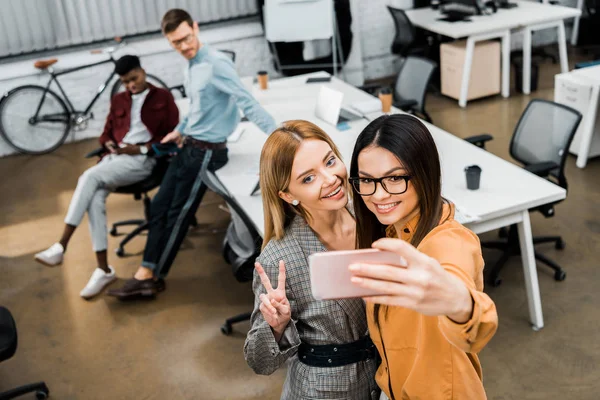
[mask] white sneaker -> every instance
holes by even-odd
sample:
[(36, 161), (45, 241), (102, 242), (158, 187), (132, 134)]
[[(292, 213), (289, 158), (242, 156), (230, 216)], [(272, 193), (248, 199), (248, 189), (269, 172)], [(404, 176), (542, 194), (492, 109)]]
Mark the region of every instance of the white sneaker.
[(45, 250), (36, 254), (34, 259), (38, 262), (48, 266), (54, 266), (62, 264), (63, 260), (64, 250), (63, 246), (59, 243), (52, 244), (52, 246)]
[(117, 278), (113, 267), (109, 266), (111, 272), (109, 273), (104, 272), (101, 268), (96, 268), (87, 284), (80, 293), (80, 296), (85, 299), (90, 299), (95, 296), (102, 292), (106, 286), (115, 281)]

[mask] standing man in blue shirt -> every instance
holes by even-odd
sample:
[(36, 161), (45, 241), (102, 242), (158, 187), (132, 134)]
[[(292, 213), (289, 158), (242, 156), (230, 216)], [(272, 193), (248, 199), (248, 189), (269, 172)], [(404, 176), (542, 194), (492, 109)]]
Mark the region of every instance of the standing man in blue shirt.
[(237, 74), (233, 62), (224, 54), (201, 42), (198, 37), (199, 30), (197, 24), (185, 10), (171, 9), (163, 17), (161, 25), (163, 33), (170, 43), (189, 63), (185, 70), (184, 87), (190, 101), (189, 113), (172, 132), (165, 136), (161, 143), (176, 143), (182, 151), (172, 160), (158, 192), (152, 201), (149, 231), (142, 262), (133, 278), (126, 281), (123, 287), (109, 291), (108, 294), (123, 299), (134, 296), (145, 295), (151, 296), (165, 289), (164, 277), (167, 275), (187, 231), (191, 220), (207, 189), (201, 178), (202, 169), (216, 170), (224, 166), (228, 160), (226, 142), (240, 120), (238, 108), (242, 110), (247, 118), (269, 135), (275, 128), (275, 122), (244, 87)]

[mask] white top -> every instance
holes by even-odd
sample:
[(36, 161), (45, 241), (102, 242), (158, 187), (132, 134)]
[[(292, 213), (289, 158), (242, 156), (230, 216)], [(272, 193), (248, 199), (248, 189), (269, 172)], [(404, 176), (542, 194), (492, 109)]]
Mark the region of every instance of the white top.
[(470, 22), (452, 22), (438, 21), (445, 16), (438, 10), (434, 10), (430, 8), (422, 8), (405, 11), (413, 25), (429, 31), (447, 36), (456, 39), (484, 33), (520, 28), (533, 25), (547, 23), (580, 16), (581, 12), (579, 9), (527, 1), (511, 0), (519, 5), (513, 9), (501, 9), (490, 15), (478, 15), (469, 17)]
[(149, 91), (148, 87), (147, 89), (140, 93), (131, 95), (132, 99), (132, 102), (130, 118), (130, 127), (129, 131), (122, 140), (122, 143), (133, 144), (145, 143), (151, 140), (152, 136), (142, 121), (141, 116), (141, 110)]
[[(567, 192), (560, 187), (492, 154), (481, 149), (433, 125), (425, 123), (430, 130), (438, 147), (442, 166), (443, 195), (455, 203), (462, 211), (485, 221), (565, 198)], [(278, 123), (291, 119), (304, 119), (314, 122), (329, 134), (338, 147), (348, 168), (356, 137), (369, 122), (365, 119), (349, 122), (351, 129), (343, 131), (315, 117), (315, 107), (320, 84), (304, 84), (307, 76), (322, 76), (323, 72), (307, 75), (271, 80), (269, 90), (261, 91), (254, 87), (253, 94)], [(260, 152), (267, 136), (251, 123), (243, 122), (245, 132), (237, 142), (229, 145), (229, 162), (215, 173), (232, 195), (245, 210), (261, 235), (263, 231), (263, 212), (261, 195), (249, 196), (257, 182)], [(359, 101), (370, 100), (371, 96), (335, 78), (325, 86), (344, 92), (344, 106)], [(476, 164), (482, 168), (480, 189), (474, 191), (466, 189), (465, 166)], [(402, 112), (394, 108), (392, 112)], [(368, 118), (376, 118), (375, 113)]]

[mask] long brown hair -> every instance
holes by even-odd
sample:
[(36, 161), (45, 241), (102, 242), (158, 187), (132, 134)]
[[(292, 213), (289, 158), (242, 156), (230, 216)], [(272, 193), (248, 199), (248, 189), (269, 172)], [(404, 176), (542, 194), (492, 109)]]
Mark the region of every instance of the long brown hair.
[(291, 120), (285, 122), (272, 132), (263, 146), (260, 159), (260, 186), (263, 200), (264, 218), (264, 232), (262, 248), (272, 239), (281, 239), (284, 235), (285, 230), (295, 215), (299, 215), (308, 221), (311, 217), (307, 210), (300, 205), (292, 206), (279, 197), (279, 192), (287, 191), (291, 178), (292, 167), (296, 153), (302, 141), (309, 139), (321, 140), (328, 144), (336, 156), (341, 159), (340, 153), (331, 139), (323, 130), (313, 123), (303, 120)]
[[(411, 240), (411, 244), (417, 247), (424, 237), (439, 224), (442, 214), (442, 209), (444, 201), (441, 194), (441, 172), (439, 156), (434, 140), (425, 125), (415, 117), (402, 114), (387, 116), (381, 116), (370, 123), (359, 136), (355, 145), (351, 162), (350, 177), (358, 177), (358, 156), (363, 149), (374, 146), (383, 148), (391, 152), (403, 165), (411, 179), (409, 184), (413, 185), (418, 195), (420, 216), (416, 231)], [(357, 248), (369, 248), (374, 241), (385, 236), (385, 226), (380, 223), (377, 218), (367, 207), (364, 202), (357, 199), (353, 202), (357, 223)]]
[[(381, 116), (370, 123), (360, 134), (354, 148), (351, 162), (350, 177), (358, 177), (358, 157), (363, 149), (374, 146), (380, 147), (389, 151), (400, 161), (411, 177), (409, 184), (413, 184), (419, 199), (419, 211), (420, 215), (416, 230), (411, 240), (411, 244), (417, 247), (426, 235), (440, 223), (442, 215), (444, 200), (441, 194), (441, 170), (439, 156), (436, 145), (427, 127), (418, 119), (409, 115), (398, 114), (389, 116)], [(357, 248), (370, 248), (373, 242), (385, 236), (385, 227), (369, 209), (361, 199), (356, 199), (357, 194), (353, 203), (357, 223), (356, 232), (356, 242)], [(379, 315), (380, 305), (376, 304), (374, 308), (374, 317), (375, 323), (379, 328)]]

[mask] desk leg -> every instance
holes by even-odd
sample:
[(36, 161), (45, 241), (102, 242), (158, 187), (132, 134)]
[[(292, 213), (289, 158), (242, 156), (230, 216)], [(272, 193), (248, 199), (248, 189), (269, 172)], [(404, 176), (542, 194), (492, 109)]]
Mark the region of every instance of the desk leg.
[[(574, 18), (574, 22), (572, 35), (571, 38), (571, 43), (574, 47), (575, 46), (577, 45), (578, 37), (578, 33), (580, 21), (580, 16), (578, 16)], [(578, 0), (577, 2), (577, 6), (575, 7), (581, 11), (583, 11), (583, 5), (584, 1), (582, 0)]]
[(466, 107), (471, 69), (473, 57), (475, 40), (471, 36), (467, 40), (465, 58), (463, 69), (463, 73), (461, 85), (461, 89), (459, 101), (459, 107)]
[(589, 104), (581, 124), (583, 124), (581, 131), (581, 140), (576, 163), (576, 166), (580, 168), (585, 168), (589, 156), (591, 145), (595, 130), (594, 127), (596, 119), (598, 103), (598, 98), (600, 95), (600, 89), (599, 85), (593, 84)]
[(568, 59), (567, 55), (565, 30), (563, 21), (560, 21), (557, 26), (558, 38), (559, 53), (561, 66), (561, 73), (565, 73), (569, 72)]
[(534, 330), (537, 331), (544, 327), (540, 292), (534, 252), (533, 241), (529, 214), (528, 210), (522, 211), (522, 220), (518, 225), (518, 230), (521, 253), (529, 309), (530, 319)]
[(530, 94), (531, 70), (532, 32), (532, 31), (529, 27), (525, 27), (523, 33), (524, 33), (523, 44), (523, 54), (522, 77), (522, 89), (524, 94)]
[(501, 40), (502, 46), (502, 84), (501, 88), (503, 97), (509, 97), (510, 93), (510, 31), (506, 31)]

